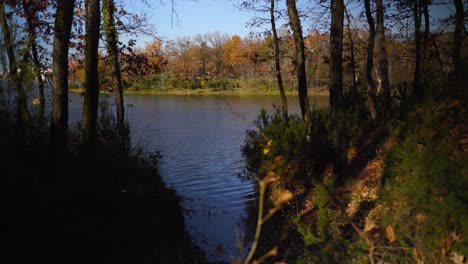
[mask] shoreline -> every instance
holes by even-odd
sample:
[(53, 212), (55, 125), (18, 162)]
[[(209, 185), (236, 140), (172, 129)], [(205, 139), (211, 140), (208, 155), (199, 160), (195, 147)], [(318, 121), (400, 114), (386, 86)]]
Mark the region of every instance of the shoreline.
[[(124, 90), (124, 94), (141, 95), (173, 95), (190, 96), (194, 95), (209, 96), (214, 96), (225, 95), (229, 96), (233, 95), (237, 96), (252, 95), (260, 95), (279, 96), (280, 94), (278, 90), (263, 90), (259, 89), (239, 88), (229, 89), (223, 90), (208, 88), (204, 89), (176, 89), (154, 90)], [(329, 96), (328, 89), (322, 88), (318, 89), (317, 88), (313, 89), (308, 89), (308, 96)], [(81, 88), (68, 89), (70, 93), (84, 93), (85, 90)], [(297, 91), (293, 91), (289, 90), (284, 92), (288, 96), (298, 96)], [(113, 92), (105, 91), (100, 91), (101, 94), (110, 94)]]

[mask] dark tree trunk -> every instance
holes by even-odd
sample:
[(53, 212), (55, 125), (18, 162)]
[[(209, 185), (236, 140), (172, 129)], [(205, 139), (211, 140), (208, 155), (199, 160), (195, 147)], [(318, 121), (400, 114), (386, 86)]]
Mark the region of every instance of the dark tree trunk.
[(83, 107), (81, 141), (88, 153), (88, 158), (92, 161), (94, 161), (97, 139), (97, 121), (98, 111), (99, 89), (98, 66), (98, 50), (100, 23), (100, 5), (99, 0), (86, 0), (86, 29), (85, 66), (85, 77), (86, 83)]
[(415, 30), (415, 67), (413, 81), (413, 87), (412, 96), (415, 103), (419, 102), (423, 96), (423, 91), (421, 85), (421, 60), (422, 56), (421, 38), (421, 23), (420, 0), (414, 0), (413, 9), (413, 14)]
[(348, 160), (347, 157), (347, 138), (345, 112), (345, 103), (343, 93), (342, 62), (343, 40), (344, 0), (331, 0), (332, 13), (331, 16), (330, 43), (330, 53), (329, 70), (330, 82), (329, 86), (330, 92), (330, 101), (332, 121), (333, 130), (334, 156), (334, 172), (342, 177), (347, 167)]
[(376, 0), (377, 22), (376, 29), (375, 44), (375, 48), (379, 80), (381, 87), (382, 98), (381, 111), (380, 117), (383, 119), (389, 119), (391, 112), (391, 98), (389, 81), (388, 72), (388, 63), (386, 51), (385, 38), (384, 12), (383, 0)]
[(34, 73), (38, 83), (39, 100), (40, 104), (39, 119), (41, 122), (43, 119), (45, 107), (44, 84), (41, 74), (41, 69), (42, 67), (40, 63), (37, 48), (35, 26), (35, 15), (31, 9), (31, 3), (25, 0), (22, 0), (22, 4), (27, 24), (27, 28), (30, 40), (31, 46), (31, 50), (34, 67)]
[(10, 84), (16, 92), (17, 114), (17, 121), (19, 126), (22, 127), (25, 122), (29, 120), (29, 113), (27, 108), (26, 99), (26, 94), (23, 88), (22, 81), (18, 73), (18, 66), (15, 55), (14, 50), (14, 42), (11, 30), (6, 17), (5, 8), (3, 1), (0, 1), (0, 23), (3, 33), (5, 48), (7, 55), (9, 63)]
[(423, 71), (424, 73), (428, 73), (424, 70), (427, 69), (424, 64), (427, 64), (427, 58), (428, 60), (427, 54), (427, 50), (429, 45), (430, 25), (430, 19), (428, 6), (429, 4), (429, 0), (422, 0), (422, 10), (424, 18), (424, 27), (423, 42), (422, 51)]
[(117, 126), (118, 134), (119, 138), (125, 142), (124, 127), (125, 127), (124, 120), (124, 106), (123, 89), (122, 78), (119, 59), (119, 54), (117, 46), (118, 40), (118, 36), (115, 24), (114, 17), (115, 4), (114, 0), (103, 0), (103, 17), (104, 27), (106, 35), (106, 41), (109, 61), (112, 65), (112, 75), (114, 79), (114, 85), (113, 89), (116, 101), (117, 109)]
[(351, 59), (350, 63), (352, 78), (352, 90), (353, 94), (357, 94), (356, 72), (355, 54), (354, 51), (354, 41), (352, 33), (351, 22), (350, 14), (349, 13), (346, 7), (344, 8), (348, 26), (348, 36), (350, 48), (350, 55)]
[(288, 111), (287, 100), (284, 89), (282, 79), (280, 63), (280, 46), (279, 39), (277, 35), (275, 19), (275, 0), (270, 0), (270, 18), (274, 43), (275, 59), (275, 64), (276, 76), (281, 97), (282, 101), (282, 110), (283, 118), (287, 124), (289, 119), (288, 115)]
[(70, 1), (58, 1), (54, 29), (53, 56), (53, 87), (52, 108), (52, 112), (50, 130), (50, 142), (52, 150), (57, 152), (66, 151), (67, 147), (68, 119), (68, 55), (70, 35), (73, 17), (74, 0)]
[(291, 27), (293, 31), (293, 35), (295, 46), (295, 54), (294, 58), (296, 69), (296, 74), (298, 81), (298, 92), (301, 111), (302, 116), (305, 122), (307, 130), (307, 138), (311, 137), (310, 136), (311, 112), (308, 97), (307, 90), (307, 86), (305, 66), (305, 49), (301, 25), (297, 9), (295, 0), (287, 0), (287, 9)]
[(369, 36), (367, 50), (366, 74), (366, 83), (368, 100), (369, 110), (372, 118), (374, 121), (377, 117), (377, 113), (375, 99), (376, 94), (372, 76), (373, 66), (374, 47), (375, 29), (374, 20), (372, 14), (370, 4), (370, 0), (364, 0), (366, 17), (369, 27)]
[(463, 40), (464, 22), (464, 8), (462, 0), (454, 0), (455, 7), (456, 9), (454, 37), (454, 42), (452, 52), (453, 76), (454, 74), (457, 89), (460, 90), (462, 89), (463, 76), (462, 75), (463, 66), (461, 62), (461, 48)]

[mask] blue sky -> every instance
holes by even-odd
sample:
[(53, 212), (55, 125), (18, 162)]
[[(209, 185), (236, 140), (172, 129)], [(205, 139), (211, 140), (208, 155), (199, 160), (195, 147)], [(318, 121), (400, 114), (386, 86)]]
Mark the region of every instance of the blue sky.
[[(231, 35), (236, 34), (242, 37), (246, 36), (252, 31), (260, 33), (261, 29), (255, 28), (250, 28), (247, 24), (256, 14), (253, 12), (240, 11), (238, 6), (242, 0), (173, 0), (176, 14), (172, 14), (172, 0), (147, 0), (150, 6), (144, 5), (141, 0), (122, 0), (129, 11), (138, 14), (146, 14), (149, 18), (149, 23), (155, 26), (158, 37), (166, 40), (170, 40), (180, 36), (195, 36), (196, 34), (217, 31)], [(434, 18), (444, 17), (453, 12), (452, 7), (442, 6), (432, 6), (430, 15)], [(137, 45), (143, 45), (145, 41), (150, 41), (151, 37), (139, 36)], [(303, 27), (306, 31), (314, 22), (312, 21), (304, 21)], [(311, 1), (299, 0), (298, 5), (304, 4), (309, 5)], [(357, 11), (351, 4), (351, 12), (358, 12), (362, 7), (360, 5)], [(268, 16), (268, 14), (259, 14), (262, 16)], [(436, 0), (433, 2), (439, 2), (442, 0)]]
[(241, 11), (235, 6), (239, 2), (236, 0), (232, 1), (228, 0), (200, 0), (196, 1), (184, 0), (174, 0), (175, 4), (174, 8), (177, 15), (171, 15), (171, 0), (163, 0), (164, 5), (157, 1), (149, 1), (151, 7), (146, 6), (137, 0), (133, 0), (125, 3), (128, 8), (138, 14), (145, 13), (150, 19), (150, 23), (155, 25), (158, 35), (165, 39), (173, 39), (179, 36), (193, 36), (199, 33), (204, 33), (218, 31), (231, 35), (236, 34), (242, 37), (247, 36), (252, 29), (247, 26), (247, 22), (255, 15), (250, 12)]

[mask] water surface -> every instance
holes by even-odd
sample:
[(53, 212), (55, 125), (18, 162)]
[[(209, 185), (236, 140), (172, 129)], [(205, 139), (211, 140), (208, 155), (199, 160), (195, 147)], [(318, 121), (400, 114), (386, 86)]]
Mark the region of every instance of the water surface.
[[(221, 260), (230, 261), (236, 254), (235, 228), (238, 224), (242, 230), (248, 230), (245, 225), (247, 217), (247, 206), (254, 198), (253, 184), (240, 180), (238, 175), (244, 173), (245, 163), (240, 151), (244, 139), (246, 130), (254, 128), (253, 123), (261, 107), (272, 110), (274, 104), (280, 104), (280, 97), (274, 96), (150, 96), (126, 95), (127, 117), (130, 124), (132, 144), (143, 148), (144, 152), (150, 153), (158, 150), (162, 152), (163, 158), (159, 168), (160, 174), (167, 185), (174, 188), (183, 198), (183, 206), (186, 210), (185, 217), (186, 226), (195, 242), (207, 253), (211, 260)], [(82, 104), (82, 98), (75, 94), (70, 94), (70, 120), (80, 120)], [(290, 112), (299, 113), (297, 97), (289, 97)], [(310, 98), (319, 106), (328, 105), (328, 97)]]

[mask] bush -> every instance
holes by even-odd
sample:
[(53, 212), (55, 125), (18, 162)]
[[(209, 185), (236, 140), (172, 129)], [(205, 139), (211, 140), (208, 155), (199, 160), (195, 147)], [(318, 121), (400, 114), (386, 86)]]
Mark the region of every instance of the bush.
[(376, 242), (385, 262), (409, 262), (416, 261), (438, 263), (446, 263), (457, 256), (468, 256), (468, 240), (466, 235), (468, 231), (468, 184), (467, 170), (468, 158), (466, 153), (458, 149), (458, 140), (463, 132), (461, 120), (466, 120), (466, 112), (459, 102), (447, 101), (435, 107), (427, 106), (423, 108), (417, 109), (405, 126), (396, 128), (395, 138), (399, 138), (399, 142), (394, 145), (389, 154), (386, 166), (386, 180), (380, 201), (387, 209), (376, 217), (382, 226), (390, 226), (394, 231), (394, 242), (384, 238)]

